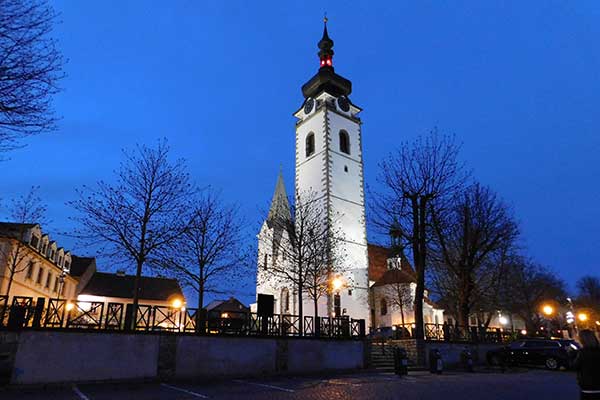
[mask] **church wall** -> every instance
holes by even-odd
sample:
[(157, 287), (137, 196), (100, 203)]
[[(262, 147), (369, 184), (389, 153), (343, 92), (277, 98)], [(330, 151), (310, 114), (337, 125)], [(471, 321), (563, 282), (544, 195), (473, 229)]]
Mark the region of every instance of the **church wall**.
[[(303, 122), (297, 129), (296, 136), (296, 168), (295, 185), (296, 195), (303, 192), (309, 192), (314, 191), (318, 195), (323, 195), (325, 191), (325, 182), (323, 179), (326, 160), (325, 148), (326, 138), (324, 131), (325, 120), (323, 112), (319, 112)], [(315, 143), (315, 152), (310, 156), (306, 158), (306, 136), (311, 133), (314, 133)]]

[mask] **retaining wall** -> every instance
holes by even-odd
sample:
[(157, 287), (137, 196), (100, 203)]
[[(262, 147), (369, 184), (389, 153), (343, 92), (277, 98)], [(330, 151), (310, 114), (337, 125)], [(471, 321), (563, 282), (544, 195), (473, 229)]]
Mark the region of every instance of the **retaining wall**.
[(397, 345), (406, 349), (411, 364), (421, 366), (428, 366), (429, 351), (433, 349), (439, 350), (445, 366), (454, 367), (461, 365), (461, 354), (467, 347), (472, 353), (474, 364), (484, 364), (486, 361), (486, 355), (487, 351), (501, 347), (501, 344), (446, 342), (431, 341), (411, 339), (404, 339), (402, 340), (395, 340), (390, 343)]
[(245, 376), (287, 373), (310, 373), (331, 370), (347, 370), (365, 368), (365, 345), (364, 341), (290, 338), (231, 337), (170, 334), (143, 334), (48, 331), (34, 331), (8, 332), (0, 332), (0, 379), (4, 376), (4, 382), (14, 384), (36, 384), (109, 380), (209, 378), (229, 376)]

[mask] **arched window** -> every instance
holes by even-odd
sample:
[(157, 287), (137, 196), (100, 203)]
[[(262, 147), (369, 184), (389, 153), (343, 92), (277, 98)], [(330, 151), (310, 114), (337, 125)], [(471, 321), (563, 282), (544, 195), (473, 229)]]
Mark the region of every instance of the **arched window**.
[(388, 310), (387, 309), (387, 302), (385, 298), (381, 298), (380, 303), (380, 315), (385, 316), (383, 315), (387, 315)]
[(305, 145), (306, 149), (306, 157), (308, 157), (315, 153), (315, 142), (314, 135), (311, 131), (307, 136)]
[(339, 133), (340, 151), (347, 154), (350, 154), (350, 142), (348, 133), (344, 130), (341, 130)]
[(288, 314), (290, 310), (289, 309), (289, 291), (287, 288), (283, 288), (281, 294), (281, 314)]

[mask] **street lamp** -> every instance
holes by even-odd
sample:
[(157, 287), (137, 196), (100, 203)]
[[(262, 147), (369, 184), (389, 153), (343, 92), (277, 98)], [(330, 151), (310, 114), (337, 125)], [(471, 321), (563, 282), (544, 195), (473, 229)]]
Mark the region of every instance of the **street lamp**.
[(551, 305), (547, 304), (543, 306), (542, 311), (546, 316), (552, 316), (554, 313), (554, 307)]
[(343, 281), (339, 277), (335, 277), (332, 281), (331, 284), (333, 291), (336, 292), (340, 290), (343, 286)]
[(579, 321), (584, 322), (586, 322), (587, 321), (589, 317), (588, 316), (585, 312), (580, 312), (577, 317)]

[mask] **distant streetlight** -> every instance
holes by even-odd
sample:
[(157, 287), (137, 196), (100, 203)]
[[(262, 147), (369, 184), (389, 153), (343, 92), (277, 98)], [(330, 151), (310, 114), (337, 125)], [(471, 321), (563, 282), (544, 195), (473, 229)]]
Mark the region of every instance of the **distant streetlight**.
[(554, 307), (551, 305), (548, 304), (543, 306), (542, 311), (546, 316), (552, 316), (554, 313)]
[(509, 321), (508, 320), (505, 316), (501, 315), (500, 315), (499, 319), (499, 323), (504, 326), (507, 325)]
[(588, 315), (586, 313), (582, 312), (578, 314), (577, 318), (582, 322), (586, 322), (588, 319)]

